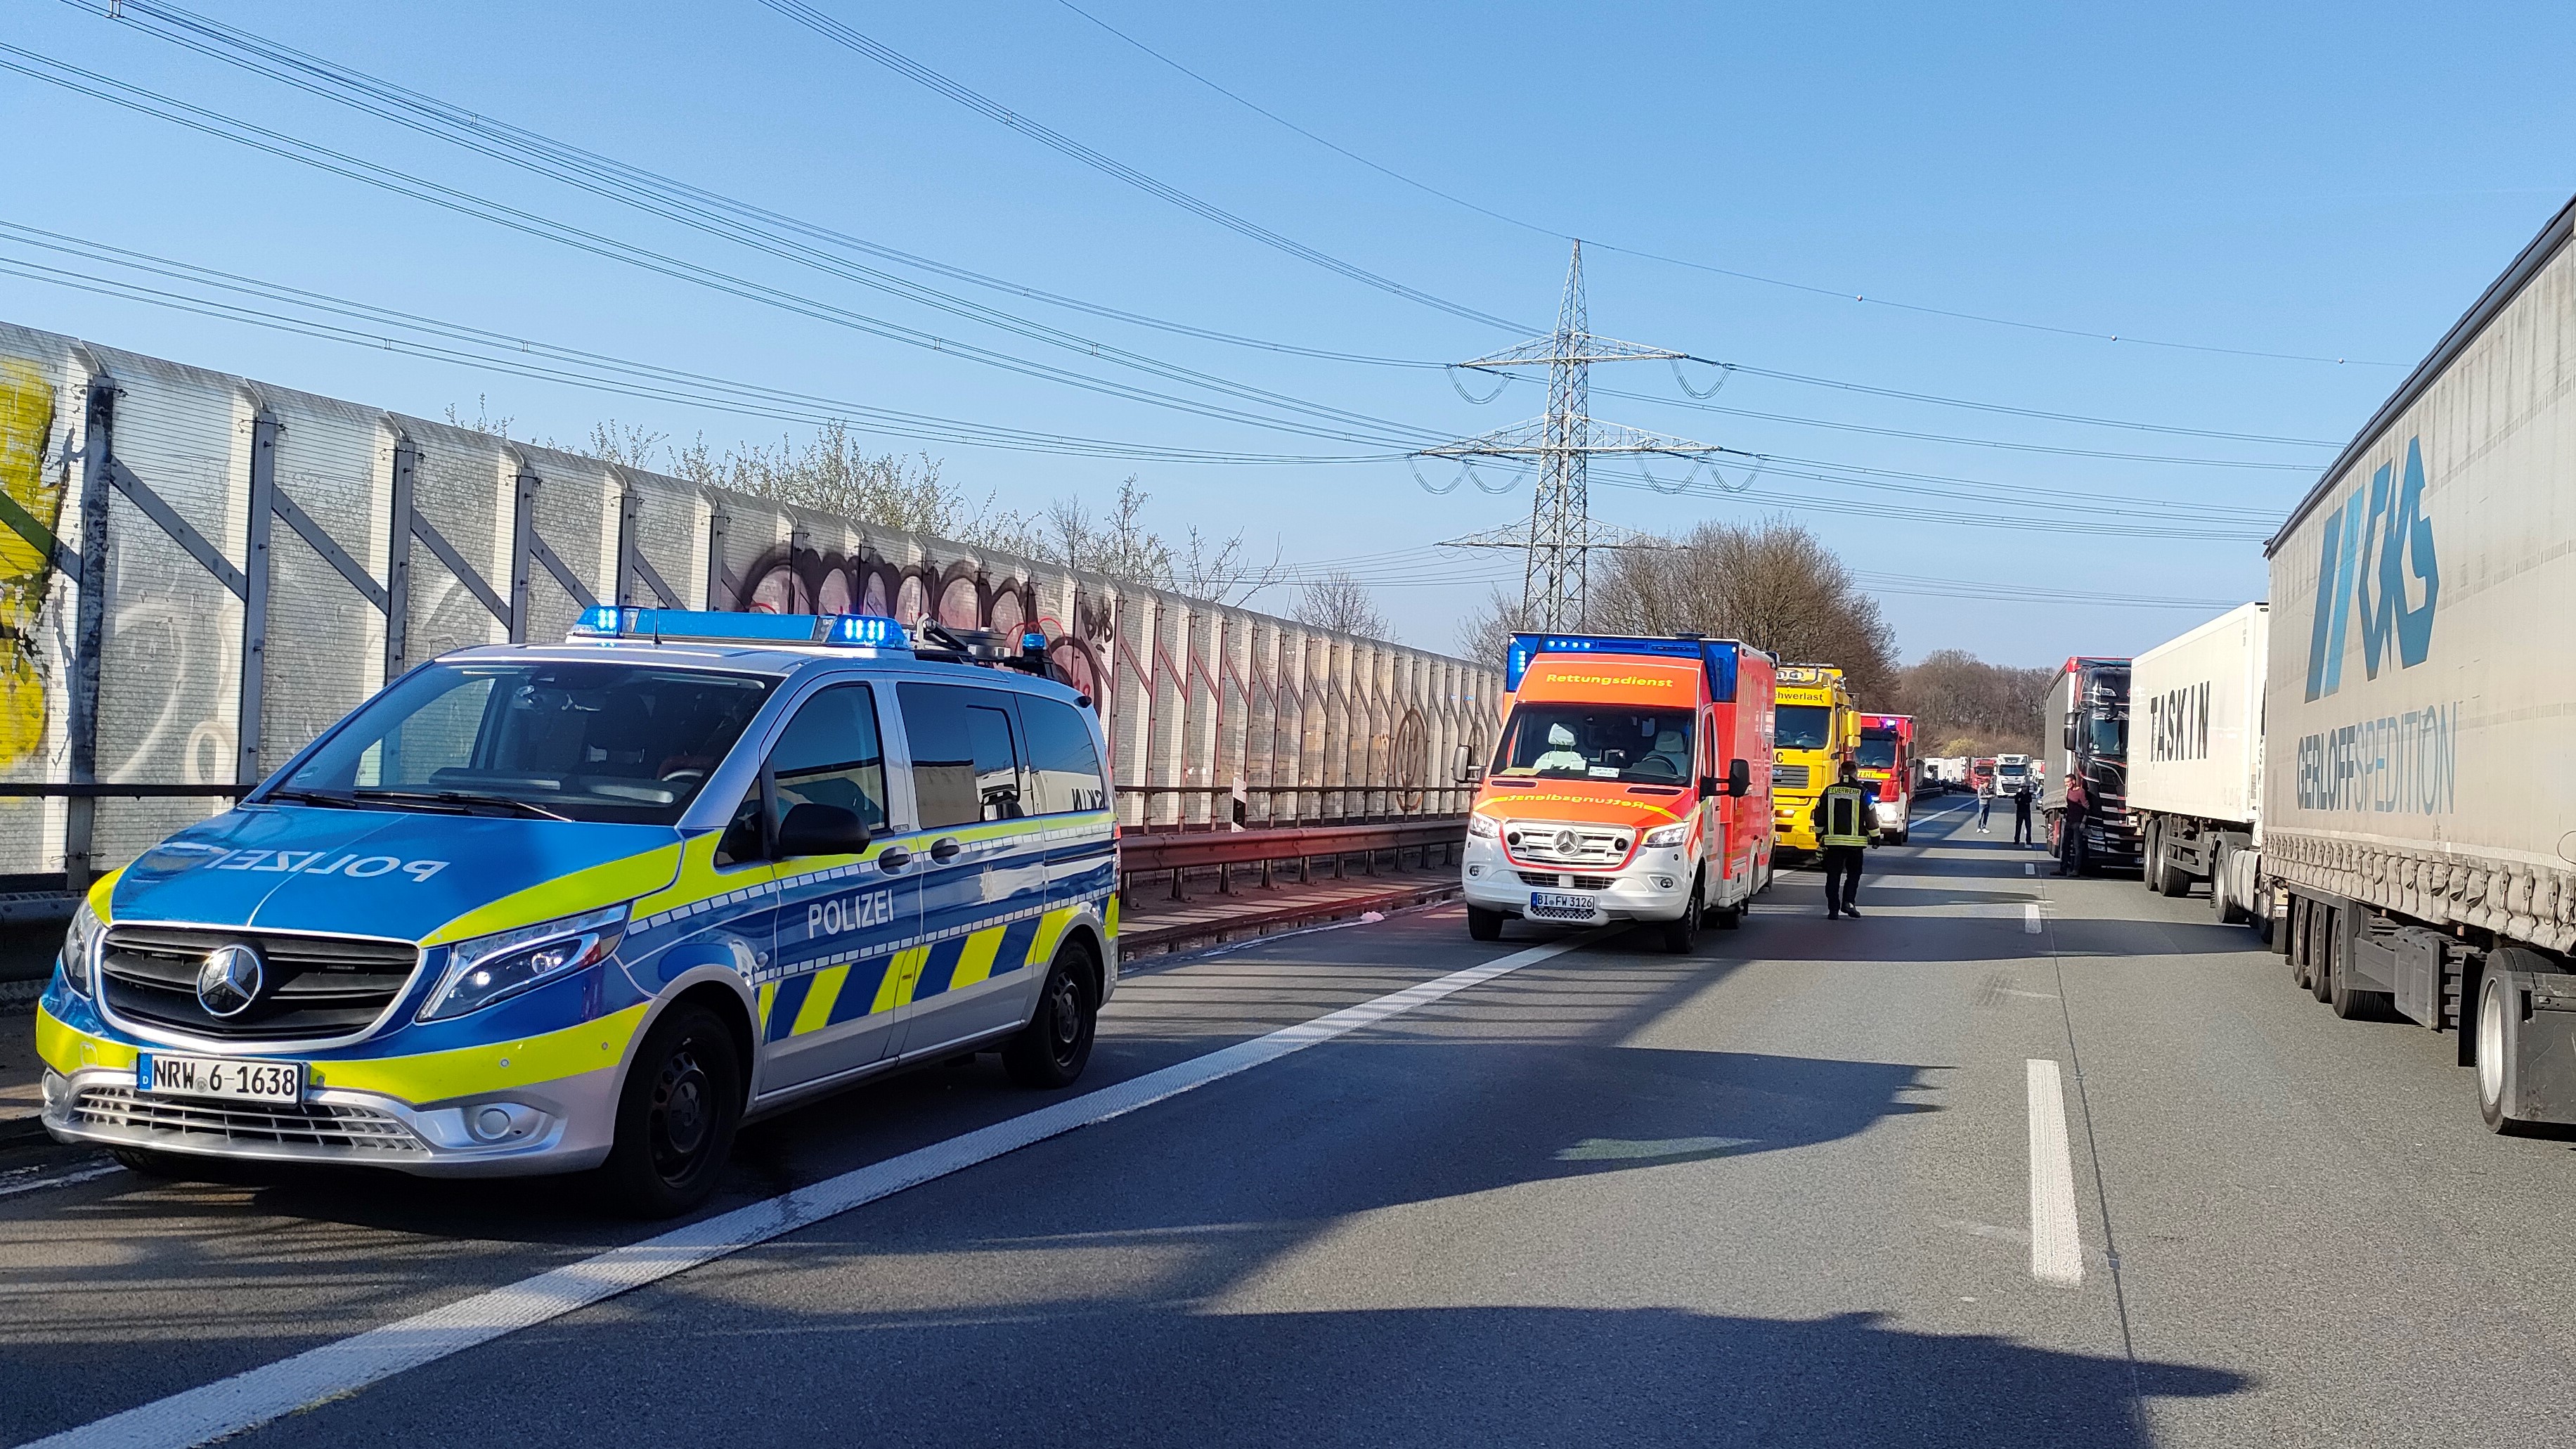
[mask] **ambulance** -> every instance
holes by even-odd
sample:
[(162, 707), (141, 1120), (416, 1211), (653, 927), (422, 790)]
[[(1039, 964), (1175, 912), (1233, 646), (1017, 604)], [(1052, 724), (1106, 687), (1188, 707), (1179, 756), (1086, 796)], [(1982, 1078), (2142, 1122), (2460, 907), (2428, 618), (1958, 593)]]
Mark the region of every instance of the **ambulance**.
[(1862, 780), (1874, 789), (1875, 826), (1882, 843), (1905, 845), (1910, 835), (1910, 808), (1916, 782), (1913, 717), (1899, 715), (1864, 714), (1859, 717), (1859, 738), (1855, 750)]
[(714, 1190), (739, 1124), (901, 1067), (995, 1049), (1016, 1082), (1061, 1089), (1084, 1072), (1100, 1007), (1117, 985), (1116, 849), (1102, 735), (1089, 699), (1048, 677), (1041, 634), (1003, 642), (875, 617), (709, 613), (606, 607), (588, 611), (565, 644), (464, 648), (409, 671), (326, 731), (228, 812), (172, 836), (92, 887), (72, 922), (37, 1019), (45, 1127), (59, 1140), (102, 1144), (135, 1170), (183, 1177), (220, 1158), (359, 1165), (446, 1177), (595, 1171), (615, 1203), (645, 1216), (684, 1212)]
[(1820, 793), (1837, 779), (1842, 763), (1856, 758), (1859, 736), (1859, 715), (1840, 667), (1818, 664), (1787, 664), (1779, 666), (1773, 801), (1779, 849), (1814, 854), (1821, 849), (1811, 816)]
[(1460, 760), (1460, 779), (1478, 783), (1461, 873), (1470, 933), (1478, 941), (1496, 940), (1509, 919), (1579, 926), (1625, 921), (1659, 922), (1665, 949), (1687, 954), (1703, 923), (1731, 930), (1771, 877), (1771, 741), (1775, 662), (1770, 654), (1736, 642), (1695, 637), (1629, 637), (1571, 634), (1515, 634), (1506, 657), (1506, 718), (1490, 765)]

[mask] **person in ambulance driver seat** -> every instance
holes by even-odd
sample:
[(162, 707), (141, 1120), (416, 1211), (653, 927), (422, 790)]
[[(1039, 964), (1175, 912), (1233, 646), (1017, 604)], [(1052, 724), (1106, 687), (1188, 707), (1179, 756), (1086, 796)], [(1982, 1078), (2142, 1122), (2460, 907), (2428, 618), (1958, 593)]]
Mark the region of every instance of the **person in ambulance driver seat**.
[(1857, 763), (1847, 759), (1842, 764), (1838, 781), (1822, 792), (1812, 812), (1812, 823), (1823, 852), (1828, 919), (1843, 915), (1858, 918), (1857, 895), (1866, 849), (1873, 835), (1874, 789), (1859, 779)]

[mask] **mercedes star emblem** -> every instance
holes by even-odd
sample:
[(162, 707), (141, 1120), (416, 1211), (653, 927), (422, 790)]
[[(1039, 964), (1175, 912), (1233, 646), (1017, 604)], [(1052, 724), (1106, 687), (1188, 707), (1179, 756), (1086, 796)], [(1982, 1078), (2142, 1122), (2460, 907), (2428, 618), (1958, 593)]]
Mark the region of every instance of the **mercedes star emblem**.
[(207, 954), (197, 976), (196, 995), (202, 1007), (212, 1015), (226, 1019), (240, 1014), (254, 1003), (264, 987), (264, 965), (257, 951), (247, 944), (233, 943), (222, 946)]
[(1578, 843), (1576, 834), (1571, 831), (1561, 831), (1556, 837), (1554, 843), (1555, 850), (1561, 855), (1572, 855), (1575, 851)]

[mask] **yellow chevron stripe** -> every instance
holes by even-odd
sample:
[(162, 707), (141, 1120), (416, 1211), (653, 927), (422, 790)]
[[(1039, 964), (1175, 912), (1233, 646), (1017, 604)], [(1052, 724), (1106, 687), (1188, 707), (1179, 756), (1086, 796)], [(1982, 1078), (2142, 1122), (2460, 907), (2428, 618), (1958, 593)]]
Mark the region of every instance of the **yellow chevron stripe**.
[(775, 981), (758, 986), (756, 998), (760, 1030), (764, 1039), (777, 989)]
[(1040, 919), (1039, 929), (1034, 934), (1026, 959), (1022, 964), (1032, 966), (1051, 961), (1063, 933), (1073, 918), (1074, 910), (1071, 906), (1047, 911)]
[(952, 973), (950, 990), (962, 989), (988, 979), (991, 974), (1006, 927), (995, 926), (973, 932), (966, 938), (961, 955)]
[(1120, 898), (1117, 892), (1112, 892), (1108, 897), (1105, 909), (1105, 931), (1113, 941), (1118, 935), (1120, 928)]
[(871, 1006), (871, 1013), (884, 1012), (909, 1003), (912, 999), (913, 990), (926, 963), (929, 952), (929, 947), (913, 947), (897, 953), (890, 962)]
[(817, 973), (793, 1024), (790, 1035), (803, 1035), (818, 1029), (826, 1023), (849, 971), (849, 966), (844, 964), (825, 968)]

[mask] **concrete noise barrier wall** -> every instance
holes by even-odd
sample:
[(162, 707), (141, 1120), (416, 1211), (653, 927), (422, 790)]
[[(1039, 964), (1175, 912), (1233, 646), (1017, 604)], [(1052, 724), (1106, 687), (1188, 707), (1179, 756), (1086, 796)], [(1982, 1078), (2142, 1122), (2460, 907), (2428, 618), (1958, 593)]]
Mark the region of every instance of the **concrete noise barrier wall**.
[(1108, 728), (1123, 820), (1132, 825), (1356, 819), (1463, 809), (1448, 769), (1456, 745), (1485, 750), (1503, 693), (1498, 669), (836, 516), (830, 516), (477, 432), (0, 323), (0, 780), (22, 789), (0, 799), (0, 876), (68, 875), (75, 886), (224, 806), (401, 670), (467, 644), (561, 640), (583, 607), (609, 602), (712, 609), (874, 613), (1009, 631), (1042, 629), (1065, 676), (1094, 696)]

